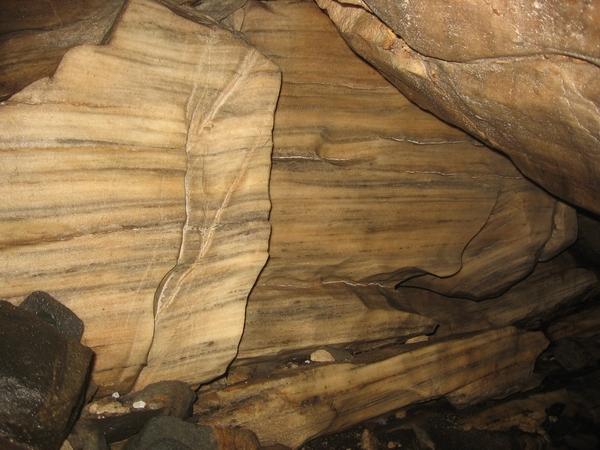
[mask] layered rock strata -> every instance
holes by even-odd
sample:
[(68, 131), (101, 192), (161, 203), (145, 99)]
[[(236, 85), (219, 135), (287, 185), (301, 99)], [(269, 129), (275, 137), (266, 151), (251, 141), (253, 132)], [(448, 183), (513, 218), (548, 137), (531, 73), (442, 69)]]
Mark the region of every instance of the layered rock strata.
[(399, 89), (415, 102), (506, 153), (525, 175), (562, 199), (600, 214), (600, 199), (597, 194), (600, 187), (600, 154), (597, 149), (600, 136), (599, 91), (600, 9), (596, 3), (583, 0), (568, 2), (555, 1), (541, 2), (486, 0), (447, 2), (432, 0), (413, 2), (402, 0), (367, 0), (353, 1), (317, 0), (318, 5), (325, 9), (351, 47), (376, 67)]
[(26, 2), (12, 2), (8, 1), (0, 3), (0, 102), (40, 78), (52, 75), (64, 54), (72, 47), (85, 44), (101, 44), (107, 37), (112, 27), (125, 4), (126, 0), (83, 0), (75, 3), (70, 1), (57, 0), (50, 3), (43, 0), (30, 0)]
[(270, 376), (241, 382), (219, 389), (201, 392), (195, 410), (200, 416), (200, 424), (248, 427), (256, 433), (262, 445), (283, 444), (296, 449), (308, 439), (346, 427), (412, 403), (446, 395), (457, 404), (466, 404), (496, 395), (503, 396), (531, 386), (534, 361), (548, 343), (542, 333), (521, 333), (512, 326), (430, 344), (406, 344), (401, 347), (375, 351), (349, 362), (319, 363), (294, 370), (275, 373)]
[(128, 5), (107, 46), (80, 46), (68, 52), (52, 78), (41, 79), (0, 106), (3, 203), (0, 212), (0, 265), (3, 274), (0, 289), (12, 302), (41, 286), (76, 312), (85, 321), (84, 343), (96, 351), (94, 378), (104, 392), (129, 389), (137, 378), (139, 387), (163, 379), (179, 379), (195, 385), (220, 375), (236, 353), (243, 326), (247, 295), (266, 259), (270, 227), (268, 185), (270, 166), (272, 118), (281, 79), (277, 68), (254, 49), (204, 15), (201, 24), (182, 17), (163, 6), (147, 0), (134, 0)]

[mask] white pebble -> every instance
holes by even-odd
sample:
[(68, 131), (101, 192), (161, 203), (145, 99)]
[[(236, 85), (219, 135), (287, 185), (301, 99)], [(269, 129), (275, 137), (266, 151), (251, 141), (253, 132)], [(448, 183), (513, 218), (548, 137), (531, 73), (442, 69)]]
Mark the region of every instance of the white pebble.
[(137, 401), (133, 403), (132, 407), (135, 409), (142, 409), (146, 406), (146, 402), (142, 401)]

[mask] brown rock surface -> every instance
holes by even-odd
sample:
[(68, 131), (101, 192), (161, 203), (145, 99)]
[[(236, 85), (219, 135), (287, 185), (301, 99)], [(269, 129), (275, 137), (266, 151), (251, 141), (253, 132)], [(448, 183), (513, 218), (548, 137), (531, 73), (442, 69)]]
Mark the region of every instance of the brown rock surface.
[(435, 321), (425, 316), (402, 310), (389, 304), (384, 295), (388, 292), (375, 285), (351, 286), (344, 283), (332, 283), (310, 287), (278, 286), (260, 286), (253, 290), (247, 309), (245, 328), (235, 363), (251, 362), (305, 355), (321, 346), (328, 345), (361, 351), (399, 340), (405, 340), (413, 336), (433, 333), (437, 325)]
[(221, 374), (236, 353), (243, 326), (247, 296), (267, 257), (271, 131), (280, 78), (278, 68), (240, 39), (207, 17), (202, 24), (183, 18), (155, 2), (140, 0), (130, 2), (107, 46), (82, 46), (69, 51), (52, 78), (38, 81), (7, 101), (0, 109), (1, 187), (4, 199), (0, 210), (1, 293), (14, 302), (41, 285), (77, 313), (85, 323), (84, 342), (96, 351), (94, 377), (103, 392), (128, 389), (143, 370), (137, 387), (165, 379), (179, 379), (195, 385)]
[(104, 41), (126, 1), (122, 0), (81, 0), (76, 2), (65, 0), (29, 0), (25, 1), (0, 1), (0, 100), (4, 100), (31, 83), (43, 77), (50, 76), (55, 70), (66, 51), (75, 46), (85, 44), (98, 44)]
[(523, 173), (559, 197), (596, 213), (600, 213), (600, 153), (597, 149), (600, 136), (599, 92), (600, 9), (596, 3), (582, 0), (566, 2), (483, 1), (439, 2), (435, 0), (415, 2), (387, 0), (366, 0), (359, 2), (372, 11), (332, 0), (317, 0), (318, 4), (325, 9), (351, 47), (380, 70), (399, 89), (418, 104), (506, 153)]
[(390, 287), (421, 274), (410, 282), (415, 286), (427, 287), (449, 295), (480, 299), (499, 295), (531, 272), (538, 258), (549, 259), (574, 241), (576, 234), (575, 212), (525, 179), (507, 159), (414, 106), (378, 74), (347, 48), (327, 19), (311, 2), (248, 2), (242, 29), (255, 46), (283, 69), (283, 83), (275, 119), (273, 164), (270, 187), (272, 232), (268, 262), (252, 295), (271, 285), (309, 287), (328, 282), (373, 283)]
[(446, 297), (430, 290), (401, 287), (395, 292), (395, 303), (401, 308), (435, 320), (439, 325), (435, 336), (477, 331), (497, 327), (512, 325), (530, 329), (538, 328), (543, 322), (551, 319), (560, 309), (595, 297), (600, 294), (600, 275), (595, 271), (579, 267), (570, 255), (564, 254), (548, 262), (538, 264), (532, 274), (499, 297), (476, 303), (466, 299)]

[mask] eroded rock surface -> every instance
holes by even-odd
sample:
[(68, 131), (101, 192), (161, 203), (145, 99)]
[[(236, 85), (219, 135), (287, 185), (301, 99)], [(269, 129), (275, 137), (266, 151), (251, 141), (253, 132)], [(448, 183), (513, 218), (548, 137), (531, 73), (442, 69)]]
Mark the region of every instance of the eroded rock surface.
[(338, 2), (334, 0), (317, 0), (318, 4), (325, 9), (351, 47), (376, 67), (399, 89), (415, 102), (506, 153), (523, 173), (560, 198), (596, 213), (600, 213), (600, 153), (597, 148), (600, 138), (600, 67), (600, 8), (597, 3), (580, 0), (572, 2), (551, 1), (539, 2), (484, 0), (454, 2), (387, 0), (364, 0), (360, 2)]
[(374, 283), (391, 287), (411, 279), (410, 285), (429, 288), (445, 294), (480, 300), (498, 295), (529, 274), (539, 259), (549, 259), (574, 242), (577, 228), (575, 212), (523, 177), (508, 159), (477, 142), (468, 135), (417, 108), (347, 47), (329, 21), (312, 3), (295, 2), (247, 3), (242, 30), (253, 44), (282, 68), (283, 83), (275, 119), (273, 165), (270, 186), (272, 231), (269, 260), (253, 293), (271, 285), (308, 287), (331, 282)]

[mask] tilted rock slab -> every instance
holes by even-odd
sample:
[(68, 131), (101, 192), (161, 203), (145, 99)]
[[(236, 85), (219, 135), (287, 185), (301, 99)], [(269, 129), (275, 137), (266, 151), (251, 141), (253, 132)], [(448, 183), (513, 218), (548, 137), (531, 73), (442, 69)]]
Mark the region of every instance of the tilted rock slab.
[(270, 204), (268, 194), (273, 113), (281, 77), (275, 66), (246, 43), (205, 16), (195, 15), (202, 23), (193, 22), (150, 0), (131, 0), (107, 46), (80, 46), (68, 52), (53, 77), (33, 84), (0, 106), (0, 188), (3, 200), (0, 210), (0, 293), (15, 304), (27, 293), (42, 288), (71, 308), (85, 323), (83, 342), (96, 352), (94, 378), (104, 392), (128, 389), (137, 380), (137, 388), (164, 379), (178, 379), (195, 385), (220, 375), (236, 353), (243, 326), (247, 296), (267, 258)]
[(399, 89), (415, 102), (506, 153), (523, 173), (560, 198), (596, 213), (600, 213), (600, 153), (597, 148), (600, 140), (600, 7), (597, 3), (580, 0), (565, 2), (558, 0), (545, 1), (501, 0), (448, 1), (366, 0), (354, 1), (316, 0), (325, 9), (351, 47), (376, 67)]
[(511, 325), (520, 327), (537, 329), (543, 323), (553, 318), (560, 309), (571, 306), (596, 297), (600, 294), (600, 276), (597, 272), (582, 267), (565, 251), (559, 256), (547, 262), (537, 264), (532, 274), (498, 297), (480, 302), (475, 302), (462, 298), (447, 297), (426, 289), (415, 289), (402, 286), (390, 292), (388, 296), (399, 308), (431, 318), (440, 324), (435, 333), (438, 337), (453, 334), (477, 331)]
[(536, 384), (532, 371), (536, 359), (549, 343), (541, 332), (521, 332), (511, 326), (452, 339), (413, 344), (370, 352), (349, 362), (331, 363), (319, 363), (236, 383), (218, 390), (201, 391), (194, 411), (200, 415), (199, 423), (210, 425), (246, 427), (255, 432), (263, 446), (278, 443), (296, 448), (309, 439), (342, 429), (412, 403), (447, 396), (454, 404), (465, 405), (493, 397), (501, 397)]

